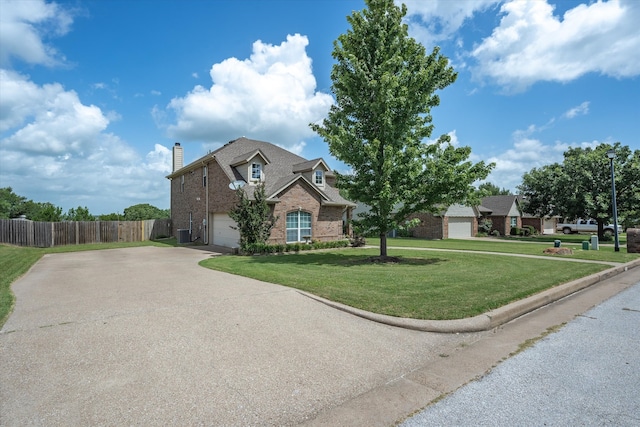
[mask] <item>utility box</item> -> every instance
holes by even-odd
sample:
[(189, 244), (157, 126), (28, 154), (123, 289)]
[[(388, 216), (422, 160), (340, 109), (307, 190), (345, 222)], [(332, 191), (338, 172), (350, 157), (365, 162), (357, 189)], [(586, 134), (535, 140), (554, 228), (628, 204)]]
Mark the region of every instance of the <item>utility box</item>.
[(590, 239), (591, 243), (591, 249), (594, 250), (599, 250), (598, 241), (598, 236), (596, 235), (592, 235)]
[(582, 244), (582, 250), (589, 250), (589, 242), (587, 241), (583, 241)]
[(178, 229), (177, 240), (179, 244), (183, 244), (191, 242), (190, 241), (190, 236), (189, 229)]
[(561, 240), (554, 240), (554, 246), (555, 248), (559, 248), (561, 245)]

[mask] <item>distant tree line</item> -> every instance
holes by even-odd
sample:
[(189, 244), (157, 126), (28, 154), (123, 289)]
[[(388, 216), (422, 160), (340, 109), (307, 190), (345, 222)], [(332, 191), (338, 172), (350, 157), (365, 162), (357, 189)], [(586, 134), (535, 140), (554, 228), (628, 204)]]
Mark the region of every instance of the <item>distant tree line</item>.
[(0, 219), (20, 218), (23, 214), (27, 219), (34, 221), (54, 222), (67, 221), (133, 221), (153, 219), (163, 219), (170, 218), (170, 209), (163, 210), (149, 204), (137, 204), (124, 209), (124, 213), (114, 213), (98, 215), (92, 214), (87, 207), (78, 206), (77, 208), (71, 208), (64, 214), (62, 208), (48, 202), (35, 202), (24, 197), (14, 193), (11, 187), (0, 188)]

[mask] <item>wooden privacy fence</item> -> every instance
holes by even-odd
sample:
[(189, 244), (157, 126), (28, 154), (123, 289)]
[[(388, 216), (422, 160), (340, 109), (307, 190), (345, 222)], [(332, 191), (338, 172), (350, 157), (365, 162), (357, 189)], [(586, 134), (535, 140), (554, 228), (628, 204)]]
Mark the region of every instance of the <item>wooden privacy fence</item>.
[(120, 242), (133, 242), (171, 236), (171, 223), (170, 219), (136, 221), (80, 221), (58, 222), (36, 222), (28, 220), (18, 219), (5, 220), (0, 218), (0, 243), (4, 243), (21, 246), (48, 247), (77, 244)]

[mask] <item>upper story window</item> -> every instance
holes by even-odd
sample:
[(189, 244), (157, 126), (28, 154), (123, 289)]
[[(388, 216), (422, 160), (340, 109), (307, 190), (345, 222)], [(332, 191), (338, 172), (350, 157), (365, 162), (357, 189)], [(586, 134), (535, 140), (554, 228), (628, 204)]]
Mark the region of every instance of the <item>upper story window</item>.
[(180, 192), (184, 192), (184, 185), (185, 177), (186, 176), (182, 175), (180, 177)]
[(206, 187), (207, 185), (207, 166), (204, 166), (203, 169), (203, 187)]
[(261, 180), (262, 176), (262, 164), (260, 163), (255, 163), (255, 162), (251, 164), (251, 180)]
[(316, 185), (323, 185), (324, 183), (324, 174), (322, 170), (316, 170), (314, 176), (314, 180)]

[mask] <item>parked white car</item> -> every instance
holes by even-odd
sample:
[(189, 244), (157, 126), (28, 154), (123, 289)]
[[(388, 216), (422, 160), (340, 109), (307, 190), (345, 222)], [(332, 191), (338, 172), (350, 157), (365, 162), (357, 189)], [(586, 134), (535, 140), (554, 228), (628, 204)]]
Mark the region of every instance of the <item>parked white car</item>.
[[(565, 234), (577, 233), (581, 232), (590, 233), (598, 233), (598, 228), (597, 221), (593, 219), (585, 220), (579, 219), (574, 223), (558, 223), (556, 227), (557, 231), (561, 231)], [(613, 234), (615, 227), (613, 224), (605, 224), (603, 228), (603, 232)], [(620, 226), (618, 226), (618, 233), (620, 233)]]

